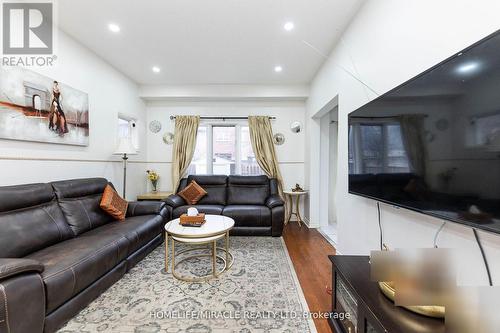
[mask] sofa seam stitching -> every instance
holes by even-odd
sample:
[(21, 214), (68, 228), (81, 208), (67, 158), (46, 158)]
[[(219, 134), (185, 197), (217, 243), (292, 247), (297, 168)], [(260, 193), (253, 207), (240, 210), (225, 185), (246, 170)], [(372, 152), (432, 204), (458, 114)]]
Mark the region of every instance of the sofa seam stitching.
[[(71, 269), (84, 262), (94, 257), (99, 253), (105, 250), (111, 246), (115, 244), (116, 241), (113, 241), (113, 243), (108, 244), (104, 247), (94, 252), (88, 256), (82, 259), (76, 263), (68, 267)], [(55, 276), (68, 270), (68, 268), (61, 270), (45, 277), (45, 279), (49, 279)], [(126, 239), (123, 235), (121, 238), (122, 239)]]
[(63, 239), (62, 231), (52, 215), (47, 211), (45, 207), (42, 208), (42, 209), (50, 218), (56, 226), (59, 232), (60, 240), (64, 240)]
[(71, 273), (72, 271), (73, 281), (73, 285), (71, 295), (74, 295), (75, 290), (76, 286), (76, 277), (73, 267), (70, 267)]
[(78, 201), (83, 209), (88, 219), (89, 223), (89, 228), (92, 229), (92, 223), (87, 211), (85, 207), (81, 201)]
[(2, 292), (2, 293), (4, 300), (5, 312), (6, 318), (5, 323), (6, 321), (7, 332), (9, 333), (11, 332), (9, 322), (9, 315), (7, 298), (4, 285), (0, 283), (0, 289)]

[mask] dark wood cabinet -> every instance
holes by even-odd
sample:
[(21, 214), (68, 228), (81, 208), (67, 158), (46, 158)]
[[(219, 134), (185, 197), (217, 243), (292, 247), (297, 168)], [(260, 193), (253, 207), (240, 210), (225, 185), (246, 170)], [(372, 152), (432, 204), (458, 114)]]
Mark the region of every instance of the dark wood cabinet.
[(332, 313), (329, 322), (335, 333), (441, 333), (445, 333), (444, 320), (432, 318), (416, 314), (401, 307), (395, 306), (393, 302), (385, 297), (379, 289), (377, 283), (370, 280), (370, 265), (368, 256), (329, 256), (332, 263), (333, 273)]

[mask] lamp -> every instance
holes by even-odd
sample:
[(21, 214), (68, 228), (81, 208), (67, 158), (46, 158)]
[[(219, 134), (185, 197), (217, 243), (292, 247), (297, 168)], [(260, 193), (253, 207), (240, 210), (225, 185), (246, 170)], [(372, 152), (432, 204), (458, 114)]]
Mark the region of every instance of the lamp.
[(123, 173), (123, 197), (125, 200), (126, 192), (126, 174), (128, 155), (136, 155), (137, 153), (136, 149), (135, 148), (132, 143), (130, 138), (121, 138), (118, 146), (116, 150), (113, 154), (114, 155), (122, 155), (124, 172)]

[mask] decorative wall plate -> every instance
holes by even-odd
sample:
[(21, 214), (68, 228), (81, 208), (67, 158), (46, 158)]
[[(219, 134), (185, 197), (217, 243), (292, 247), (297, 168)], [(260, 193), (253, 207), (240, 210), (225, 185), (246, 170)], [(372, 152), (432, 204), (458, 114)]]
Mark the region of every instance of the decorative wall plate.
[(291, 123), (290, 128), (293, 133), (297, 133), (301, 132), (302, 125), (301, 122), (297, 121), (293, 122), (292, 121), (292, 125)]
[(273, 140), (274, 144), (278, 145), (282, 145), (285, 141), (285, 136), (281, 133), (277, 133), (273, 136)]
[(153, 133), (157, 133), (161, 130), (162, 126), (160, 122), (158, 120), (154, 120), (149, 123), (149, 130)]
[(436, 128), (440, 131), (444, 131), (448, 129), (449, 127), (449, 121), (447, 119), (443, 118), (442, 118), (438, 120), (437, 120), (435, 124)]
[(169, 145), (173, 144), (174, 140), (174, 134), (170, 132), (166, 132), (163, 136), (163, 139), (164, 143)]

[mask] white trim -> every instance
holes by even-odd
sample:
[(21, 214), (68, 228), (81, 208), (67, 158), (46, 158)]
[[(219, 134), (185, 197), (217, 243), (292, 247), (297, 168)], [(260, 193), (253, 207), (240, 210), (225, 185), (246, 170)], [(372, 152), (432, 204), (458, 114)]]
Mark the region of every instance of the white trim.
[(321, 228), (318, 228), (318, 232), (335, 248), (336, 252), (336, 254), (340, 254), (337, 249), (338, 245), (338, 243), (333, 240), (333, 239), (329, 237), (329, 235), (323, 232)]
[[(294, 281), (296, 285), (300, 286), (298, 294), (299, 298), (302, 303), (304, 307), (304, 311), (310, 312), (310, 310), (303, 291), (300, 282), (298, 278), (292, 261), (290, 256), (285, 242), (283, 238), (284, 237), (280, 237), (284, 251), (286, 255), (288, 263), (291, 269), (291, 274)], [(311, 333), (317, 333), (317, 330), (314, 321), (310, 316), (307, 321), (308, 322)]]

